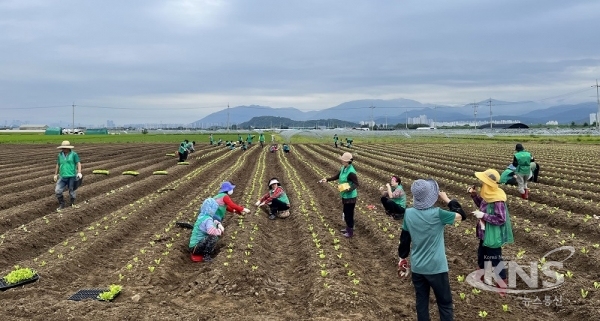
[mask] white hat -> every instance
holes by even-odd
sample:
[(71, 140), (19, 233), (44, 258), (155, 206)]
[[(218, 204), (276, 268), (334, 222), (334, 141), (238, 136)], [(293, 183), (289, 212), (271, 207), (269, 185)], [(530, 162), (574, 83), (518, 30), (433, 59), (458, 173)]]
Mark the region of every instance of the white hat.
[(354, 159), (353, 158), (352, 154), (348, 152), (345, 152), (344, 154), (339, 157), (339, 159), (345, 162), (349, 162)]
[(72, 149), (75, 147), (71, 145), (69, 141), (66, 140), (61, 143), (61, 146), (57, 147), (57, 149)]
[(268, 186), (270, 187), (271, 185), (276, 184), (280, 185), (280, 182), (276, 179), (271, 179), (269, 182)]

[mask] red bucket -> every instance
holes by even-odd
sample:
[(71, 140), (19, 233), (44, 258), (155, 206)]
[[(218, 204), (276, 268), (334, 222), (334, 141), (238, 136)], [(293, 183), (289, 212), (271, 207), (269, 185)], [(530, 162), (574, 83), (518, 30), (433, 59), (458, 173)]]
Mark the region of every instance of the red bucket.
[(196, 262), (202, 262), (203, 260), (203, 256), (201, 255), (190, 254), (192, 255), (190, 257), (191, 261)]

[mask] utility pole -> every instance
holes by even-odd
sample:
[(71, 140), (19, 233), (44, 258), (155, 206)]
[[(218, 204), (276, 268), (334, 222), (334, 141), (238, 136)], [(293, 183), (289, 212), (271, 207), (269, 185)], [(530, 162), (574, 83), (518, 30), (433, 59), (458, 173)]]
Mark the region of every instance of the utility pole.
[(434, 105), (434, 109), (433, 120), (433, 126), (431, 127), (435, 128), (436, 126), (435, 118), (436, 114), (437, 105)]
[(227, 130), (229, 133), (230, 127), (230, 121), (229, 104), (228, 102), (227, 111)]
[(74, 128), (75, 120), (74, 122), (75, 116), (75, 106), (73, 101), (72, 110), (72, 130), (71, 134), (75, 134), (74, 129)]
[(373, 119), (373, 110), (375, 107), (371, 105), (369, 108), (371, 109), (371, 121), (370, 126), (371, 124), (371, 130), (373, 130), (373, 124), (374, 126)]
[(596, 87), (597, 93), (597, 98), (598, 110), (596, 114), (596, 124), (597, 130), (599, 130), (600, 132), (600, 103), (599, 86), (597, 78), (596, 80), (596, 85), (591, 86), (594, 87)]
[(490, 97), (489, 101), (490, 115), (490, 129), (494, 128), (493, 127), (492, 122), (492, 101)]
[(477, 110), (478, 104), (475, 102), (471, 104), (474, 110), (474, 117), (475, 123), (474, 128), (477, 129)]

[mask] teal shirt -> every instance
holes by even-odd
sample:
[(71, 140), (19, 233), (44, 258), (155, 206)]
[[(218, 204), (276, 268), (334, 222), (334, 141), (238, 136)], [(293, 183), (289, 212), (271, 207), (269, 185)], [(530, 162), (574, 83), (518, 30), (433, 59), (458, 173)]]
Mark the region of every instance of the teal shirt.
[(457, 213), (444, 210), (437, 207), (433, 207), (425, 210), (418, 210), (414, 208), (408, 208), (405, 213), (402, 229), (410, 233), (412, 246), (410, 255), (411, 257), (411, 271), (414, 273), (429, 275), (448, 272), (448, 265), (445, 252), (444, 231), (445, 225), (453, 224)]
[(263, 134), (260, 134), (259, 139), (260, 142), (264, 142), (265, 140), (265, 138)]
[(71, 150), (67, 156), (62, 152), (59, 153), (57, 157), (57, 163), (59, 166), (59, 176), (62, 178), (68, 178), (75, 177), (77, 173), (77, 169), (76, 164), (80, 162), (80, 159), (77, 153)]
[(507, 169), (503, 172), (502, 173), (499, 182), (499, 183), (504, 184), (506, 184), (511, 177), (509, 176), (513, 171), (511, 169)]
[(393, 193), (398, 189), (400, 189), (402, 191), (402, 195), (399, 197), (390, 199), (392, 200), (392, 201), (403, 208), (406, 208), (406, 194), (404, 191), (402, 186), (400, 185), (396, 186), (398, 187), (392, 189), (392, 193)]

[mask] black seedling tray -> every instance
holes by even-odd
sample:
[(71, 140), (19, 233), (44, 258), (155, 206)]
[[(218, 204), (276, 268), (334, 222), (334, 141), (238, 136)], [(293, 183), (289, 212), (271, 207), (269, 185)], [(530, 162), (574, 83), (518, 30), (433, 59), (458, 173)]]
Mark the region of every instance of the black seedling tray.
[(0, 277), (0, 291), (3, 291), (8, 289), (37, 281), (39, 279), (39, 275), (35, 274), (32, 278), (25, 280), (12, 284), (7, 284), (2, 277), (1, 279)]
[(187, 222), (176, 222), (176, 225), (179, 227), (189, 229), (193, 229), (193, 225)]
[[(82, 289), (77, 292), (67, 299), (69, 300), (76, 301), (80, 301), (88, 299), (89, 299), (101, 301), (104, 301), (97, 298), (99, 294), (110, 290), (107, 289)], [(113, 299), (117, 297), (120, 293), (117, 293)]]

